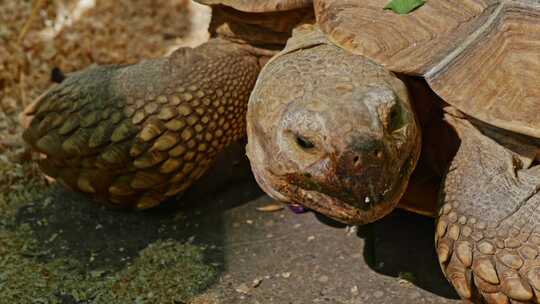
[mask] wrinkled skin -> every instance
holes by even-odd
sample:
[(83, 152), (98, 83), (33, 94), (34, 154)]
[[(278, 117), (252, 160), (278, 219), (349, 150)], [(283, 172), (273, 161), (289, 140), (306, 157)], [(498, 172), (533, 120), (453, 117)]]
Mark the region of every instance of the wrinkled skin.
[(350, 53), (326, 42), (318, 31), (300, 30), (288, 44), (287, 48), (268, 63), (260, 74), (248, 107), (248, 140), (247, 153), (258, 183), (268, 194), (278, 200), (299, 203), (346, 223), (363, 224), (375, 221), (388, 213), (396, 206), (406, 187), (411, 173), (418, 159), (420, 147), (420, 132), (403, 83), (393, 75), (371, 61)]

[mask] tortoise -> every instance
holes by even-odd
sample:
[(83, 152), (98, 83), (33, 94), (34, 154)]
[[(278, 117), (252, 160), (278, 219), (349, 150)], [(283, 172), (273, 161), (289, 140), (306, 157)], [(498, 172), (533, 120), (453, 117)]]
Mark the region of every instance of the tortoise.
[[(424, 214), (439, 214), (435, 234), (437, 251), (442, 270), (464, 300), (489, 303), (538, 302), (537, 292), (540, 288), (540, 263), (536, 260), (540, 238), (535, 228), (538, 181), (537, 160), (539, 129), (533, 117), (537, 111), (538, 46), (533, 37), (539, 37), (539, 6), (532, 0), (509, 1), (481, 0), (456, 1), (430, 1), (409, 15), (401, 16), (383, 10), (384, 1), (290, 0), (253, 1), (239, 0), (200, 0), (213, 7), (210, 41), (194, 49), (181, 48), (168, 57), (126, 66), (103, 66), (75, 73), (40, 97), (27, 112), (34, 117), (23, 138), (44, 157), (39, 162), (44, 173), (112, 205), (142, 209), (153, 207), (182, 192), (208, 170), (219, 151), (244, 135), (247, 115), (248, 154), (257, 183), (272, 197), (286, 202), (299, 203), (345, 223), (362, 225), (376, 220), (393, 210), (401, 199), (405, 207)], [(431, 195), (435, 187), (413, 187), (424, 172), (445, 175), (437, 207)]]
[[(441, 269), (463, 300), (479, 303), (540, 303), (540, 297), (540, 168), (538, 160), (540, 148), (540, 85), (540, 7), (537, 1), (444, 1), (429, 1), (410, 14), (400, 15), (383, 9), (387, 1), (313, 0), (317, 24), (298, 26), (285, 48), (264, 66), (250, 97), (247, 116), (248, 145), (247, 152), (255, 176), (260, 186), (274, 199), (298, 203), (348, 224), (366, 224), (379, 219), (394, 209), (406, 191), (415, 194), (408, 197), (411, 209), (436, 216), (435, 243)], [(431, 180), (438, 174), (443, 177), (438, 196), (432, 197), (421, 178)]]

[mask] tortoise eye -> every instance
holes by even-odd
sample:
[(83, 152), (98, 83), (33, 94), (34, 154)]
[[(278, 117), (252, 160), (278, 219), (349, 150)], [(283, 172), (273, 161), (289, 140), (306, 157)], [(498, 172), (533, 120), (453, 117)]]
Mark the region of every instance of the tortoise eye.
[(296, 142), (301, 148), (306, 149), (311, 149), (315, 147), (315, 145), (310, 141), (304, 137), (299, 135), (296, 135)]
[(406, 114), (403, 110), (399, 102), (392, 106), (392, 107), (388, 116), (387, 124), (387, 128), (390, 133), (391, 133), (402, 128), (406, 123)]

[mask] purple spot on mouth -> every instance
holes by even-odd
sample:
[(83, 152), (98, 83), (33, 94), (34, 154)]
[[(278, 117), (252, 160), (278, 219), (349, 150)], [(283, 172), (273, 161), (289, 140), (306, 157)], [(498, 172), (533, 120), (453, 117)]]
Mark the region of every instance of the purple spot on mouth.
[(308, 210), (308, 209), (303, 206), (299, 204), (293, 203), (292, 203), (288, 205), (289, 209), (296, 214), (301, 214), (309, 211)]

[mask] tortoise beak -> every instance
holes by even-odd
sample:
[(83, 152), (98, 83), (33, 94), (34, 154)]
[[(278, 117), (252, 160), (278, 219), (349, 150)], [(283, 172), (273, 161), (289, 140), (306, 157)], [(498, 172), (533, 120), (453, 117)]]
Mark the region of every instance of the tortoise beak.
[(322, 213), (339, 221), (351, 224), (364, 224), (372, 222), (382, 217), (392, 211), (398, 203), (408, 183), (408, 178), (415, 165), (418, 156), (416, 151), (406, 160), (405, 164), (394, 173), (394, 169), (388, 163), (397, 163), (397, 161), (391, 162), (382, 148), (378, 148), (368, 153), (360, 153), (348, 151), (333, 161), (330, 157), (302, 172), (289, 173), (274, 179), (273, 188), (278, 190), (282, 196), (286, 196), (289, 201), (301, 204)]

